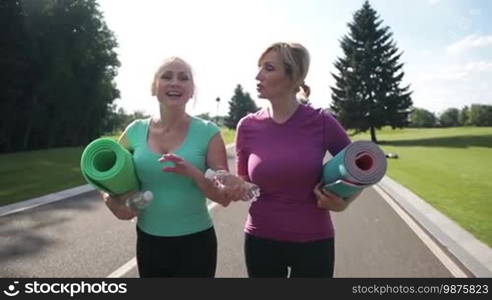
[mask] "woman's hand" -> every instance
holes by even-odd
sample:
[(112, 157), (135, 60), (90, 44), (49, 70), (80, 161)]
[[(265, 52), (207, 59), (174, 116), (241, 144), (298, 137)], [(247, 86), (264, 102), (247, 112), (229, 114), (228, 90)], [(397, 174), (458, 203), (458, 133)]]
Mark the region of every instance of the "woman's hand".
[(317, 205), (319, 208), (326, 209), (337, 212), (343, 211), (347, 208), (349, 204), (356, 197), (353, 197), (349, 200), (345, 200), (340, 197), (323, 189), (323, 183), (318, 183), (314, 190), (317, 200)]
[(101, 192), (103, 200), (112, 213), (120, 220), (130, 220), (137, 216), (137, 213), (125, 204), (126, 200), (136, 192), (134, 191), (121, 195), (116, 196), (112, 196), (105, 192)]
[(185, 176), (190, 178), (195, 181), (198, 186), (204, 193), (206, 197), (220, 204), (225, 207), (229, 205), (230, 200), (224, 197), (213, 184), (209, 180), (205, 178), (203, 173), (197, 168), (178, 155), (171, 153), (165, 153), (159, 160), (159, 162), (170, 162), (174, 163), (174, 166), (169, 166), (162, 168), (162, 172), (171, 172)]
[(189, 177), (195, 180), (201, 176), (203, 176), (202, 172), (197, 168), (190, 163), (185, 160), (181, 157), (173, 153), (167, 153), (162, 155), (158, 162), (170, 162), (174, 163), (174, 166), (169, 166), (162, 168), (162, 172), (173, 172), (179, 174), (183, 176)]
[(220, 182), (223, 186), (219, 189), (223, 195), (223, 197), (232, 201), (239, 201), (245, 196), (247, 191), (246, 186), (244, 180), (237, 176), (227, 172), (220, 174)]

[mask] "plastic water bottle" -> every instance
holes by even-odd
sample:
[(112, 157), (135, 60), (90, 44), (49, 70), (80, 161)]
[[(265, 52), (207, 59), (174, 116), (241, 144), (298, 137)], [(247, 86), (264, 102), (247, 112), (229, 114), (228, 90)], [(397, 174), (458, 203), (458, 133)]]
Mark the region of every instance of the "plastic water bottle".
[[(212, 180), (219, 189), (225, 188), (225, 178), (228, 176), (233, 176), (225, 170), (218, 170), (216, 171), (209, 169), (204, 174), (207, 179)], [(244, 201), (256, 201), (260, 194), (260, 190), (258, 186), (252, 183), (243, 180), (242, 181), (246, 188), (246, 193), (241, 200)]]
[(150, 191), (141, 192), (139, 191), (126, 200), (125, 205), (135, 211), (139, 211), (145, 208), (150, 205), (150, 204), (153, 199), (153, 193)]
[(256, 201), (260, 195), (260, 188), (256, 185), (252, 183), (244, 181), (247, 187), (247, 192), (245, 196), (240, 200), (244, 201)]

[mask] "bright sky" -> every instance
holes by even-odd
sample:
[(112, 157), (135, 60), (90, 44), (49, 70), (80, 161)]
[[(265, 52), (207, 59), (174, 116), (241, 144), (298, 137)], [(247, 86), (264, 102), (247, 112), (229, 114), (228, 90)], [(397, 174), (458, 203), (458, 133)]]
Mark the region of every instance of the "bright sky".
[[(255, 0), (233, 1), (209, 0), (205, 1), (177, 0), (142, 0), (136, 1), (98, 0), (108, 26), (116, 35), (119, 45), (117, 50), (121, 64), (116, 82), (121, 94), (116, 103), (128, 111), (142, 110), (153, 115), (158, 114), (157, 100), (150, 95), (150, 86), (153, 75), (162, 60), (170, 56), (178, 56), (188, 61), (194, 70), (197, 92), (195, 104), (188, 105), (188, 112), (192, 114), (208, 112), (215, 117), (217, 108), (216, 98), (220, 96), (219, 115), (225, 115), (228, 111), (228, 103), (237, 84), (241, 84), (259, 106), (264, 106), (267, 100), (257, 99), (255, 78), (258, 57), (267, 46), (276, 41), (290, 41), (302, 43), (311, 53), (311, 67), (306, 81), (312, 91), (310, 99), (314, 107), (329, 107), (331, 100), (331, 89), (335, 82), (330, 73), (336, 71), (333, 64), (337, 57), (342, 55), (339, 39), (348, 32), (347, 23), (352, 21), (353, 13), (361, 7), (364, 0)], [(371, 0), (371, 5), (379, 14), (385, 26), (389, 26), (399, 49), (404, 52), (401, 59), (405, 64), (404, 82), (412, 85), (414, 105), (438, 113), (449, 107), (461, 108), (472, 103), (492, 104), (492, 0), (417, 0), (411, 1)]]

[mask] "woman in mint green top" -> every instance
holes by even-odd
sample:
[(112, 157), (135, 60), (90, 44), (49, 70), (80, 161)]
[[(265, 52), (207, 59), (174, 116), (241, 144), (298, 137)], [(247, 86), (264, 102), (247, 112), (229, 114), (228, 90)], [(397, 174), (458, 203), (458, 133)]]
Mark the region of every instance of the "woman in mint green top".
[[(150, 206), (138, 215), (138, 227), (145, 232), (157, 236), (179, 236), (197, 232), (211, 227), (212, 223), (207, 208), (204, 194), (192, 178), (176, 174), (172, 172), (163, 172), (162, 168), (173, 164), (169, 162), (159, 163), (162, 153), (157, 153), (149, 147), (147, 140), (151, 119), (135, 121), (128, 126), (124, 134), (128, 142), (128, 148), (132, 153), (137, 176), (141, 182), (140, 191), (151, 191), (157, 201), (152, 201)], [(203, 173), (206, 168), (206, 158), (210, 140), (220, 132), (215, 124), (191, 116), (187, 133), (181, 145), (172, 152), (191, 164)]]
[[(155, 74), (151, 92), (158, 100), (160, 108), (160, 119), (153, 118), (136, 120), (130, 123), (118, 141), (132, 153), (136, 172), (141, 184), (140, 189), (144, 191), (150, 191), (155, 195), (151, 205), (139, 212), (137, 226), (137, 264), (141, 277), (211, 277), (215, 276), (217, 245), (216, 236), (206, 203), (206, 197), (226, 207), (232, 199), (239, 199), (244, 192), (240, 185), (219, 191), (210, 180), (205, 179), (204, 172), (207, 168), (228, 170), (225, 146), (218, 128), (214, 123), (190, 116), (185, 111), (186, 104), (194, 93), (194, 84), (190, 66), (180, 58), (173, 57), (164, 61)], [(105, 194), (106, 205), (114, 212), (120, 210), (118, 217), (133, 218), (136, 214), (115, 204), (122, 200)]]

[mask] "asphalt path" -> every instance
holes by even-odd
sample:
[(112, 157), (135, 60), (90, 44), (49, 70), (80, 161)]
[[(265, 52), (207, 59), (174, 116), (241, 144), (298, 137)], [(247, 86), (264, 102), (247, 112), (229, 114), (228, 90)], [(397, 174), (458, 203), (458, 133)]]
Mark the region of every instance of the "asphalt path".
[(135, 223), (117, 220), (104, 205), (99, 195), (95, 191), (83, 195), (41, 206), (18, 213), (0, 217), (0, 277), (105, 277), (135, 255)]
[[(85, 194), (13, 214), (0, 217), (0, 277), (43, 277), (68, 278), (91, 277), (139, 277), (135, 265), (135, 222), (117, 220), (111, 215), (96, 192), (90, 192)], [(453, 277), (452, 273), (422, 240), (381, 196), (372, 188), (368, 188), (345, 212), (333, 213), (336, 234), (335, 241), (336, 248), (335, 277)], [(211, 212), (219, 241), (218, 256), (217, 277), (246, 278), (243, 249), (244, 241), (243, 227), (249, 207), (249, 202), (233, 203), (225, 208), (218, 206), (212, 207)], [(229, 162), (232, 170), (234, 166), (233, 157), (229, 156)]]

